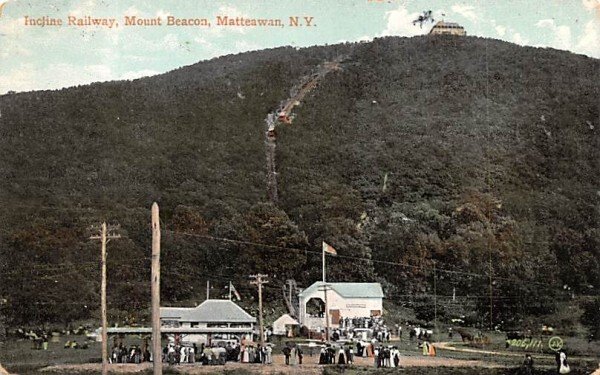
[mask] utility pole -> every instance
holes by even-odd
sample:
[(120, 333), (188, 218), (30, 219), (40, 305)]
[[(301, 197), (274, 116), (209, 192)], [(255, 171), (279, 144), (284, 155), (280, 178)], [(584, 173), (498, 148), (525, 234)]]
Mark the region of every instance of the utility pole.
[(434, 326), (437, 332), (437, 297), (436, 278), (436, 263), (434, 259), (433, 264), (433, 279), (434, 299)]
[(490, 308), (490, 330), (493, 330), (493, 282), (492, 278), (493, 278), (492, 256), (491, 247), (489, 249), (489, 286)]
[(491, 226), (491, 212), (488, 208), (487, 217), (488, 241), (487, 241), (489, 260), (489, 288), (490, 310), (490, 331), (493, 331), (493, 275), (492, 252), (492, 246), (491, 242), (493, 234)]
[[(102, 335), (102, 375), (108, 375), (108, 349), (107, 345), (108, 338), (107, 307), (107, 302), (106, 291), (107, 287), (106, 264), (107, 255), (106, 252), (106, 244), (111, 239), (117, 239), (121, 237), (119, 234), (108, 234), (108, 228), (106, 222), (103, 222), (100, 228), (100, 234), (90, 236), (90, 239), (95, 240), (101, 240), (101, 313)], [(119, 228), (118, 226), (114, 227), (111, 227), (110, 230), (115, 230)]]
[(329, 343), (330, 321), (329, 316), (328, 295), (327, 291), (330, 289), (330, 285), (324, 283), (321, 290), (319, 287), (319, 291), (323, 291), (324, 292), (325, 314), (326, 325), (325, 330), (326, 339), (326, 343)]
[(256, 274), (254, 275), (250, 275), (250, 278), (255, 279), (249, 283), (258, 286), (259, 302), (259, 317), (260, 335), (260, 339), (261, 347), (264, 347), (264, 332), (263, 319), (262, 296), (262, 285), (268, 283), (268, 281), (262, 279), (269, 276), (262, 274)]
[(322, 266), (323, 270), (322, 270), (324, 298), (325, 306), (326, 333), (326, 342), (329, 342), (330, 320), (329, 317), (329, 310), (327, 294), (328, 289), (329, 285), (326, 282), (326, 252), (333, 255), (337, 255), (337, 251), (323, 240), (322, 245)]
[(293, 284), (293, 280), (287, 280), (287, 281), (289, 288), (289, 302), (293, 307), (292, 302), (292, 292)]
[(162, 375), (162, 363), (160, 309), (160, 246), (161, 238), (159, 214), (159, 209), (158, 205), (155, 201), (152, 206), (151, 216), (152, 224), (152, 247), (151, 270), (151, 293), (152, 299), (151, 303), (152, 317), (152, 343), (153, 365), (153, 375)]
[(210, 282), (211, 281), (207, 280), (206, 289), (206, 300), (208, 300), (210, 295)]

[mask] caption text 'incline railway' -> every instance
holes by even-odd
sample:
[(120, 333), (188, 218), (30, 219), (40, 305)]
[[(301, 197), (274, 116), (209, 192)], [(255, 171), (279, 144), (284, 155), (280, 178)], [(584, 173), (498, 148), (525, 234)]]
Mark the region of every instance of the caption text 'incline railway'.
[[(116, 18), (97, 18), (89, 15), (85, 16), (76, 16), (70, 15), (64, 20), (61, 18), (53, 18), (48, 16), (38, 17), (23, 16), (24, 26), (51, 27), (71, 26), (80, 27), (103, 27), (108, 28), (119, 27), (119, 23)], [(135, 26), (188, 26), (211, 27), (213, 22), (208, 18), (182, 18), (173, 16), (145, 18), (136, 16), (129, 16), (127, 15), (123, 17), (123, 25), (128, 27)], [(216, 26), (251, 27), (284, 27), (285, 24), (282, 18), (260, 18), (232, 17), (224, 15), (218, 15), (216, 18)], [(313, 16), (289, 16), (287, 25), (292, 27), (311, 26), (316, 26)]]

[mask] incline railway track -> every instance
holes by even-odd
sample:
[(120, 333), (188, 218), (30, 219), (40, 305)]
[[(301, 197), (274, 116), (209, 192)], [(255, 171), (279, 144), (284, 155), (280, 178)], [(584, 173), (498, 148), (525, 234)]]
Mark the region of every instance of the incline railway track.
[(340, 64), (341, 56), (332, 61), (326, 62), (318, 66), (312, 75), (303, 77), (300, 83), (291, 89), (289, 98), (282, 101), (277, 109), (267, 114), (265, 119), (266, 127), (265, 139), (266, 149), (267, 181), (267, 197), (272, 203), (277, 203), (278, 199), (277, 174), (275, 161), (276, 147), (276, 127), (281, 124), (291, 125), (294, 119), (293, 108), (300, 104), (307, 94), (318, 86), (319, 81), (329, 73), (336, 70), (341, 70)]

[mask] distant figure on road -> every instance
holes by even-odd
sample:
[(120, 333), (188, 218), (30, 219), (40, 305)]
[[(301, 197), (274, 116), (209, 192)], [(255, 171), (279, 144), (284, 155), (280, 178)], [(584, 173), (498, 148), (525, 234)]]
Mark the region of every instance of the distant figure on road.
[(297, 351), (296, 347), (292, 347), (290, 350), (290, 356), (289, 365), (294, 366), (296, 366), (298, 363)]
[(532, 375), (534, 372), (533, 365), (534, 367), (534, 362), (530, 354), (526, 354), (525, 358), (523, 362), (523, 366), (524, 374), (528, 375)]
[(327, 355), (326, 350), (324, 344), (321, 348), (319, 356), (319, 364), (321, 365), (328, 364)]
[(288, 365), (290, 364), (290, 356), (291, 352), (290, 348), (286, 346), (286, 347), (282, 348), (284, 349), (282, 350), (285, 357), (285, 364)]

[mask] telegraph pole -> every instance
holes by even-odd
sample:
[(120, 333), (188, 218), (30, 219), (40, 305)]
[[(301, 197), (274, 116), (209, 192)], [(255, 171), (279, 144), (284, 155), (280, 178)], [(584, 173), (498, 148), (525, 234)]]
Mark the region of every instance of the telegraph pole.
[(159, 208), (156, 202), (152, 206), (151, 216), (152, 224), (152, 247), (151, 270), (151, 293), (152, 299), (151, 303), (152, 317), (152, 343), (153, 365), (153, 375), (162, 375), (162, 352), (161, 347), (160, 316), (160, 243), (161, 239), (159, 215)]
[(288, 297), (290, 305), (293, 306), (292, 303), (292, 295), (293, 281), (291, 280), (287, 280), (287, 281), (289, 288), (289, 297)]
[(259, 315), (260, 335), (260, 339), (261, 347), (264, 347), (264, 334), (263, 319), (262, 296), (262, 285), (268, 283), (268, 281), (262, 279), (267, 277), (267, 275), (261, 274), (256, 274), (254, 275), (250, 275), (250, 279), (251, 278), (255, 280), (250, 282), (250, 283), (258, 286), (259, 302)]
[(437, 332), (437, 297), (436, 278), (436, 263), (434, 259), (433, 264), (433, 279), (434, 299), (434, 326)]
[[(106, 267), (106, 261), (107, 257), (106, 250), (106, 244), (111, 239), (119, 239), (121, 236), (117, 234), (107, 234), (108, 230), (106, 222), (103, 222), (101, 226), (99, 234), (90, 236), (90, 239), (95, 240), (101, 240), (101, 313), (102, 335), (102, 375), (108, 375), (108, 350), (107, 346), (108, 336), (107, 332), (108, 328), (107, 317), (107, 305), (106, 288), (107, 284)], [(109, 228), (112, 230), (118, 229), (118, 226)]]
[(325, 314), (326, 325), (325, 330), (326, 339), (326, 343), (329, 343), (330, 321), (329, 316), (328, 295), (327, 291), (328, 291), (330, 287), (329, 284), (324, 283), (322, 287), (323, 288), (318, 290), (323, 291), (324, 291)]
[[(489, 249), (489, 286), (490, 308), (490, 330), (493, 330), (493, 278), (493, 274), (492, 257), (491, 246)], [(489, 243), (488, 241), (488, 245), (489, 247)]]
[(326, 328), (325, 333), (326, 337), (325, 338), (326, 343), (329, 343), (329, 324), (330, 326), (329, 320), (329, 316), (327, 292), (328, 286), (326, 283), (326, 268), (325, 264), (326, 257), (324, 249), (322, 252), (322, 270), (323, 284), (325, 311)]

